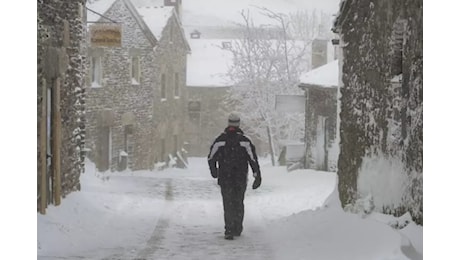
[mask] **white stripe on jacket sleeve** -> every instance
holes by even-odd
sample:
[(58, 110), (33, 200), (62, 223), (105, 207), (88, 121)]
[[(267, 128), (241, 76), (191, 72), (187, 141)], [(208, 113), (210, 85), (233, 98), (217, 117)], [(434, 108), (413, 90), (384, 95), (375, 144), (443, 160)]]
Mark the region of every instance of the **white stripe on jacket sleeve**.
[(250, 147), (250, 142), (246, 141), (242, 141), (241, 143), (240, 141), (240, 145), (244, 147), (245, 147), (246, 150), (248, 154), (251, 159), (251, 160), (255, 162), (255, 158), (252, 152), (251, 145)]
[(214, 143), (211, 149), (211, 151), (209, 155), (208, 160), (209, 160), (213, 157), (220, 147), (224, 146), (225, 145), (225, 141), (221, 141)]

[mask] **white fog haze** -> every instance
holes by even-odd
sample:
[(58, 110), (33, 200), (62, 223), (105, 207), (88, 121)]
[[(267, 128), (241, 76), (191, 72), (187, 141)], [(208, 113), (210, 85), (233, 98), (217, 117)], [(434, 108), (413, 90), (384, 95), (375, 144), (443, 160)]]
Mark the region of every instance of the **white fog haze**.
[[(37, 4), (37, 182), (37, 232), (36, 247), (38, 260), (350, 260), (422, 260), (424, 254), (423, 215), (423, 0), (114, 0), (77, 0), (67, 1), (39, 0)], [(231, 217), (243, 219), (243, 232), (239, 226)], [(243, 177), (248, 168), (246, 183)]]
[(224, 26), (222, 25), (230, 26), (241, 22), (240, 12), (243, 10), (250, 10), (256, 18), (254, 18), (256, 24), (270, 24), (272, 21), (259, 13), (258, 7), (264, 7), (279, 13), (294, 13), (301, 10), (307, 10), (312, 11), (316, 9), (318, 11), (323, 11), (330, 14), (335, 14), (339, 8), (339, 0), (328, 0), (322, 1), (314, 0), (310, 1), (294, 0), (248, 0), (250, 1), (242, 0), (229, 1), (221, 0), (210, 1), (208, 0), (194, 0), (183, 2), (184, 7), (183, 11), (184, 19), (189, 24), (183, 24), (186, 26), (191, 25)]

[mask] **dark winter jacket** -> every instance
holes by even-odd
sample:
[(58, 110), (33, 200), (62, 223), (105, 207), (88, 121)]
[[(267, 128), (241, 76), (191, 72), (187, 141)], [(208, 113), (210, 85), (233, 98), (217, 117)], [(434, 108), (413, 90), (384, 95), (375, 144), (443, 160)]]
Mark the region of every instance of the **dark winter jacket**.
[[(251, 167), (254, 178), (258, 178), (261, 177), (259, 164), (255, 148), (250, 139), (246, 137), (241, 129), (237, 127), (230, 126), (225, 129), (223, 133), (216, 138), (210, 148), (210, 152), (208, 156), (208, 163), (210, 168), (211, 174), (214, 178), (218, 177), (218, 182), (221, 186), (224, 183), (239, 184), (243, 185), (247, 184), (248, 162)], [(216, 164), (216, 163), (218, 163), (218, 169)]]

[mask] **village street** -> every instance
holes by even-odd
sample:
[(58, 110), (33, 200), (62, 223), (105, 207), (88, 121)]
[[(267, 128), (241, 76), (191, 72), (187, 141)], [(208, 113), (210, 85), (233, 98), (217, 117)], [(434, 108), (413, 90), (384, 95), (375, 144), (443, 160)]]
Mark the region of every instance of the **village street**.
[[(34, 208), (15, 201), (16, 194), (26, 190), (35, 192), (26, 198), (36, 200), (37, 220), (37, 259), (42, 260), (148, 260), (233, 259), (312, 260), (402, 260), (423, 259), (424, 158), (423, 67), (423, 1), (269, 0), (185, 0), (86, 0), (64, 1), (41, 0), (37, 5), (37, 64), (36, 131), (36, 184), (26, 189), (10, 182), (15, 192), (5, 198), (15, 203), (4, 208)], [(217, 139), (210, 152), (210, 143), (225, 130), (249, 135), (238, 140), (252, 162), (245, 197), (243, 233), (234, 240), (224, 234), (224, 211), (220, 187), (210, 174), (208, 154), (231, 141)], [(218, 155), (219, 171), (232, 173), (246, 162), (244, 152), (234, 156), (226, 152)], [(22, 243), (23, 231), (6, 221), (14, 230), (9, 239)], [(256, 154), (261, 168), (254, 166)], [(4, 148), (9, 154), (23, 154)], [(253, 189), (253, 174), (258, 180)], [(22, 159), (15, 166), (30, 161)], [(12, 250), (7, 256), (23, 250)]]
[[(244, 230), (241, 236), (232, 241), (225, 240), (222, 201), (219, 187), (214, 179), (210, 176), (206, 158), (190, 158), (189, 169), (171, 169), (153, 172), (147, 171), (112, 173), (100, 173), (96, 171), (94, 164), (88, 162), (86, 171), (82, 176), (82, 191), (69, 196), (66, 203), (59, 207), (50, 207), (47, 216), (38, 215), (38, 259), (140, 259), (276, 259), (277, 254), (283, 254), (277, 237), (279, 233), (270, 233), (270, 222), (304, 210), (319, 208), (334, 189), (335, 173), (309, 171), (309, 174), (291, 174), (286, 172), (285, 167), (271, 167), (268, 160), (262, 160), (263, 185), (257, 190), (248, 189), (246, 193)], [(248, 180), (252, 184), (252, 176)]]
[[(344, 212), (339, 205), (335, 173), (310, 170), (299, 170), (287, 172), (285, 166), (271, 166), (269, 158), (261, 158), (262, 186), (255, 191), (250, 188), (246, 190), (244, 229), (241, 236), (229, 241), (224, 239), (224, 229), (223, 210), (220, 191), (216, 181), (210, 176), (206, 158), (189, 158), (189, 169), (170, 168), (160, 171), (146, 171), (98, 172), (93, 163), (87, 161), (85, 172), (81, 177), (82, 190), (71, 194), (66, 198), (66, 203), (58, 207), (50, 206), (46, 215), (37, 215), (38, 243), (37, 254), (39, 260), (69, 259), (112, 260), (138, 260), (249, 259), (367, 259), (421, 259), (422, 245), (422, 228), (411, 221), (407, 215), (397, 218), (376, 213), (366, 216)], [(249, 185), (254, 178), (249, 176)], [(401, 226), (397, 230), (391, 226)]]
[[(127, 182), (136, 181), (137, 188), (144, 187), (146, 192), (141, 195), (156, 201), (163, 201), (158, 209), (161, 213), (158, 218), (152, 218), (145, 228), (147, 230), (152, 230), (144, 242), (132, 247), (119, 247), (101, 253), (102, 259), (203, 259), (203, 255), (207, 255), (211, 259), (270, 259), (270, 246), (261, 235), (261, 231), (265, 228), (265, 221), (260, 213), (260, 207), (251, 202), (247, 206), (247, 210), (245, 226), (247, 227), (243, 235), (234, 241), (223, 240), (223, 213), (220, 192), (216, 184), (207, 173), (205, 168), (199, 172), (204, 173), (200, 178), (171, 178), (167, 177), (161, 178), (141, 178), (130, 176), (118, 176), (113, 178), (114, 181)], [(133, 207), (131, 203), (124, 203), (125, 208), (118, 210), (129, 211)]]

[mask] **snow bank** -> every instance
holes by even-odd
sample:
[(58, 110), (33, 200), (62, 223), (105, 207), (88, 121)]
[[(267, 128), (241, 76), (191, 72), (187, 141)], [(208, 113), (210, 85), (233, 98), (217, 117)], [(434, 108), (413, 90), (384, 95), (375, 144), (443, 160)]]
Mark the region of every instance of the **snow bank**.
[(373, 156), (371, 157), (365, 157), (363, 160), (362, 165), (359, 171), (357, 184), (359, 197), (363, 198), (371, 195), (374, 204), (377, 209), (381, 211), (383, 207), (391, 205), (397, 207), (402, 203), (404, 194), (408, 185), (408, 179), (406, 175), (402, 164), (400, 160), (388, 158), (384, 158), (383, 156)]
[(383, 259), (422, 259), (423, 248), (422, 243), (422, 228), (411, 221), (411, 216), (403, 216), (399, 218), (384, 214), (376, 213), (366, 216), (344, 212), (341, 207), (336, 186), (321, 208), (314, 210), (306, 210), (287, 217), (267, 222), (267, 236), (272, 242), (277, 245), (274, 251), (274, 259), (319, 259), (352, 259), (356, 260)]

